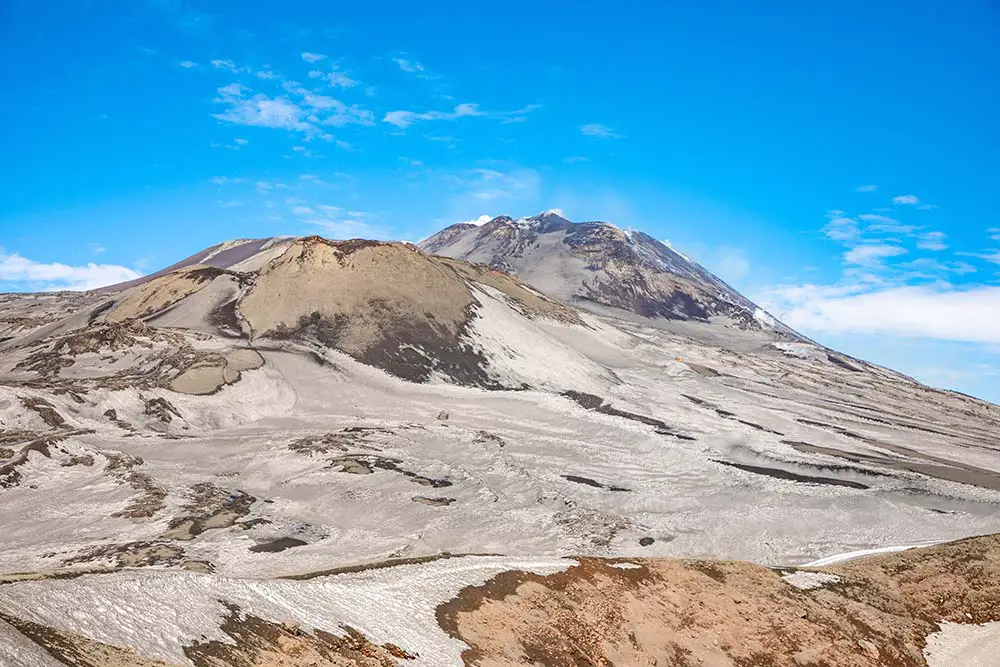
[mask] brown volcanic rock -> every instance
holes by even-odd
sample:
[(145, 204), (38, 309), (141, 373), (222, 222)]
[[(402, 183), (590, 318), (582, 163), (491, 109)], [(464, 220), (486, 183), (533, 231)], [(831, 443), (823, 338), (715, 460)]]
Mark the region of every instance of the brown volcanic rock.
[(501, 272), (428, 255), (408, 244), (355, 240), (335, 243), (316, 236), (293, 242), (285, 252), (261, 269), (238, 306), (255, 339), (264, 337), (310, 339), (345, 352), (361, 361), (413, 381), (426, 381), (435, 371), (463, 384), (499, 389), (500, 385), (489, 377), (485, 356), (462, 339), (469, 326), (477, 303), (473, 289), (478, 283), (499, 290), (525, 314), (580, 323), (574, 311), (522, 285), (519, 281)]
[(465, 664), (484, 667), (525, 663), (563, 667), (583, 665), (658, 665), (734, 667), (764, 666), (771, 667), (915, 667), (927, 665), (922, 652), (927, 635), (937, 631), (939, 621), (978, 623), (1000, 620), (1000, 536), (991, 536), (856, 561), (825, 570), (839, 579), (808, 589), (799, 589), (782, 578), (782, 572), (749, 563), (696, 561), (581, 559), (579, 565), (549, 576), (507, 571), (481, 586), (466, 588), (456, 599), (438, 607), (438, 620), (448, 633), (470, 645), (463, 655)]

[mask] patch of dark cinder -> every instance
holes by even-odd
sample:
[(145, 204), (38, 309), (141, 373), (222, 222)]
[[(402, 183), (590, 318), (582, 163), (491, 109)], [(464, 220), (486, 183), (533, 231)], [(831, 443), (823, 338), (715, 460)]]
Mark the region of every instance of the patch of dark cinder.
[(88, 317), (88, 325), (93, 324), (96, 319), (102, 314), (111, 309), (115, 304), (114, 300), (110, 299), (102, 303), (92, 310)]
[(142, 399), (144, 402), (144, 413), (149, 416), (153, 417), (164, 423), (172, 421), (174, 416), (181, 417), (179, 411), (168, 401), (165, 398), (159, 397), (148, 399)]
[(839, 367), (852, 372), (864, 372), (864, 369), (856, 366), (847, 361), (846, 359), (838, 355), (827, 353), (827, 360)]
[(262, 543), (249, 547), (249, 551), (256, 553), (277, 553), (292, 548), (307, 545), (305, 541), (289, 537), (282, 537), (268, 542)]
[(292, 622), (277, 623), (244, 613), (238, 605), (220, 599), (228, 612), (219, 629), (229, 637), (226, 641), (200, 640), (183, 649), (185, 657), (196, 667), (216, 667), (220, 665), (243, 666), (273, 664), (273, 655), (283, 656), (279, 664), (296, 665), (325, 665), (358, 664), (388, 667), (398, 665), (400, 660), (414, 660), (417, 656), (391, 643), (374, 644), (361, 632), (347, 625), (340, 625), (343, 634), (336, 635), (319, 630), (308, 632)]
[(330, 466), (339, 466), (342, 472), (357, 474), (372, 474), (375, 469), (387, 470), (401, 475), (421, 485), (436, 488), (442, 488), (452, 486), (452, 482), (448, 480), (429, 478), (399, 467), (400, 460), (374, 455), (358, 455), (354, 454), (330, 459)]
[(209, 323), (225, 331), (231, 331), (242, 337), (242, 326), (238, 314), (238, 299), (232, 299), (218, 305), (209, 313), (208, 318)]
[(23, 477), (17, 468), (27, 462), (31, 452), (37, 452), (48, 458), (51, 457), (50, 446), (57, 442), (57, 438), (43, 438), (38, 439), (23, 446), (14, 458), (7, 463), (0, 467), (0, 488), (11, 488), (18, 485), (22, 481)]
[(784, 433), (773, 430), (752, 422), (741, 419), (735, 419), (740, 423), (760, 431), (769, 433), (780, 436), (784, 436)]
[(626, 492), (631, 490), (629, 489), (618, 486), (604, 484), (590, 478), (573, 475), (562, 475), (562, 477), (568, 481), (610, 491), (619, 492)]
[(856, 433), (840, 427), (822, 422), (801, 418), (795, 420), (805, 425), (828, 430), (854, 439), (864, 440), (864, 437)]
[(39, 397), (21, 397), (20, 401), (24, 407), (36, 413), (50, 427), (56, 429), (64, 428), (67, 424), (64, 418), (55, 410), (55, 406), (47, 400)]
[(692, 436), (677, 432), (674, 428), (661, 420), (643, 415), (617, 409), (605, 403), (603, 398), (595, 395), (573, 390), (561, 391), (562, 396), (569, 398), (585, 409), (638, 422), (654, 427), (657, 434), (664, 435), (684, 440), (695, 440)]
[(871, 487), (857, 482), (835, 478), (804, 475), (781, 469), (712, 459), (713, 462), (726, 466), (732, 467), (755, 474), (793, 482), (834, 486), (839, 486), (856, 489), (865, 490)]
[[(405, 380), (423, 384), (436, 372), (447, 376), (458, 384), (492, 390), (510, 389), (492, 378), (485, 372), (490, 363), (483, 354), (461, 340), (465, 330), (465, 325), (456, 333), (429, 320), (394, 313), (385, 299), (372, 299), (368, 304), (382, 322), (379, 339), (362, 352), (350, 354), (358, 361), (379, 368)], [(280, 324), (266, 335), (278, 339), (312, 339), (327, 347), (343, 350), (339, 343), (351, 324), (351, 317), (343, 312), (328, 318), (317, 311), (300, 317), (295, 327)]]
[(277, 578), (292, 580), (308, 580), (321, 577), (383, 569), (404, 565), (419, 564), (468, 556), (487, 556), (500, 554), (479, 553), (454, 554), (449, 552), (442, 552), (438, 554), (423, 556), (400, 558), (393, 558), (381, 561), (345, 566), (300, 574), (283, 576)]

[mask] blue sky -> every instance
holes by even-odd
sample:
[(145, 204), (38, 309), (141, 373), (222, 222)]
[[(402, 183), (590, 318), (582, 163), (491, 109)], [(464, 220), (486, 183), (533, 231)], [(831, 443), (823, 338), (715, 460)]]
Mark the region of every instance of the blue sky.
[(226, 238), (311, 233), (417, 240), (450, 223), (504, 213), (518, 216), (558, 207), (574, 220), (600, 219), (646, 231), (692, 255), (801, 331), (829, 345), (944, 386), (1000, 401), (1000, 217), (996, 212), (1000, 142), (1000, 10), (993, 0), (955, 2), (750, 3), (746, 2), (577, 2), (569, 12), (563, 3), (381, 3), (8, 0), (0, 5), (0, 146), (0, 291), (87, 287), (149, 272)]

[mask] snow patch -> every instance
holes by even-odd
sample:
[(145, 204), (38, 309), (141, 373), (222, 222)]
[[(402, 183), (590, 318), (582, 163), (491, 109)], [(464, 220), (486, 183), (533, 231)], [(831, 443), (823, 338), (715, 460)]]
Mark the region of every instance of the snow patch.
[(840, 582), (841, 578), (836, 575), (819, 572), (813, 572), (797, 571), (792, 573), (783, 575), (782, 579), (791, 585), (801, 590), (809, 590)]
[(809, 360), (824, 361), (828, 358), (826, 352), (822, 349), (814, 345), (806, 343), (786, 342), (775, 342), (770, 345), (781, 351), (785, 356)]
[(624, 570), (640, 569), (643, 567), (639, 564), (628, 562), (622, 562), (618, 563), (611, 564), (612, 568)]
[(939, 541), (931, 541), (917, 544), (898, 546), (892, 546), (848, 552), (829, 556), (807, 563), (801, 567), (823, 567), (838, 563), (874, 555), (894, 553), (916, 548), (932, 546), (942, 543)]
[(929, 667), (952, 667), (958, 665), (965, 667), (990, 667), (998, 664), (997, 657), (1000, 653), (1000, 622), (994, 622), (977, 625), (961, 624), (945, 621), (940, 623), (940, 630), (928, 636), (924, 654)]

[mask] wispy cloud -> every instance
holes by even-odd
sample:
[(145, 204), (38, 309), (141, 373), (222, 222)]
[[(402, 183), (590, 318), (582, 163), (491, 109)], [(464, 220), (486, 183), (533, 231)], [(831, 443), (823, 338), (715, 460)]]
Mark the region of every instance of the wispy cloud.
[(481, 109), (478, 104), (464, 103), (455, 106), (451, 111), (439, 111), (417, 112), (402, 110), (389, 111), (383, 118), (383, 122), (393, 125), (403, 130), (419, 121), (450, 121), (468, 117), (480, 117), (497, 119), (508, 122), (514, 119), (522, 119), (524, 115), (538, 109), (540, 105), (529, 105), (513, 111), (486, 111)]
[(209, 182), (214, 185), (222, 186), (232, 184), (234, 185), (246, 182), (246, 178), (236, 177), (217, 176), (209, 179)]
[(8, 253), (0, 247), (0, 289), (24, 289), (42, 291), (68, 290), (75, 291), (88, 290), (139, 278), (142, 274), (133, 269), (119, 265), (90, 263), (80, 266), (76, 266), (59, 263), (43, 263), (24, 257), (17, 253)]
[(515, 168), (505, 170), (490, 168), (474, 168), (452, 179), (466, 190), (466, 195), (479, 202), (512, 201), (532, 201), (538, 199), (541, 183), (541, 175), (533, 169)]
[(874, 192), (878, 189), (878, 185), (867, 184), (869, 185), (863, 185), (856, 188), (856, 192), (863, 193), (867, 193)]
[(908, 252), (905, 248), (888, 244), (867, 244), (857, 246), (844, 253), (843, 258), (845, 264), (857, 265), (872, 268), (877, 268), (882, 266), (884, 259), (905, 254)]
[(963, 252), (957, 253), (960, 255), (977, 258), (993, 264), (1000, 264), (1000, 250), (994, 249), (980, 252)]
[(425, 72), (425, 68), (420, 62), (402, 57), (393, 57), (392, 59), (401, 70), (408, 73), (420, 73)]
[(223, 111), (212, 115), (218, 119), (231, 124), (282, 129), (303, 133), (309, 138), (318, 138), (332, 142), (333, 137), (323, 130), (321, 126), (339, 127), (350, 124), (370, 125), (374, 122), (371, 112), (354, 105), (347, 105), (331, 97), (315, 93), (293, 82), (286, 82), (285, 89), (297, 97), (295, 101), (283, 96), (271, 97), (263, 93), (257, 93), (236, 82), (218, 89), (219, 96), (213, 101), (226, 107)]
[(913, 195), (901, 195), (893, 197), (892, 202), (897, 205), (915, 205), (919, 204), (919, 198)]
[(580, 126), (579, 131), (585, 136), (589, 136), (604, 139), (618, 139), (625, 137), (613, 129), (605, 125), (597, 123), (591, 123)]
[(347, 74), (341, 71), (324, 72), (319, 70), (313, 70), (308, 73), (309, 79), (322, 79), (332, 87), (351, 87), (355, 86), (359, 83), (353, 79)]
[(306, 62), (312, 64), (327, 59), (328, 56), (324, 54), (309, 52), (302, 52), (300, 55), (301, 59)]
[(214, 59), (210, 61), (211, 66), (216, 69), (222, 69), (236, 73), (243, 71), (243, 69), (238, 67), (234, 61), (227, 59)]
[(306, 205), (300, 204), (292, 207), (291, 212), (302, 222), (319, 228), (324, 235), (336, 238), (363, 238), (381, 237), (385, 235), (384, 230), (371, 223), (373, 216), (367, 212), (352, 210), (348, 210), (335, 206), (323, 204)]
[(987, 230), (987, 235), (988, 233), (990, 239), (996, 241), (1000, 241), (1000, 228), (991, 228)]
[(942, 251), (948, 248), (944, 241), (948, 237), (945, 233), (938, 231), (931, 231), (921, 235), (917, 243), (918, 248), (933, 251)]
[(589, 161), (589, 158), (582, 156), (569, 156), (562, 158), (562, 162), (566, 164), (575, 164)]
[(838, 210), (828, 211), (827, 215), (829, 222), (823, 227), (823, 232), (829, 239), (840, 242), (846, 242), (853, 241), (859, 238), (861, 234), (860, 227), (857, 221), (852, 218), (846, 217), (843, 211)]
[(196, 62), (188, 60), (179, 62), (179, 66), (186, 69), (196, 68), (198, 65)]

